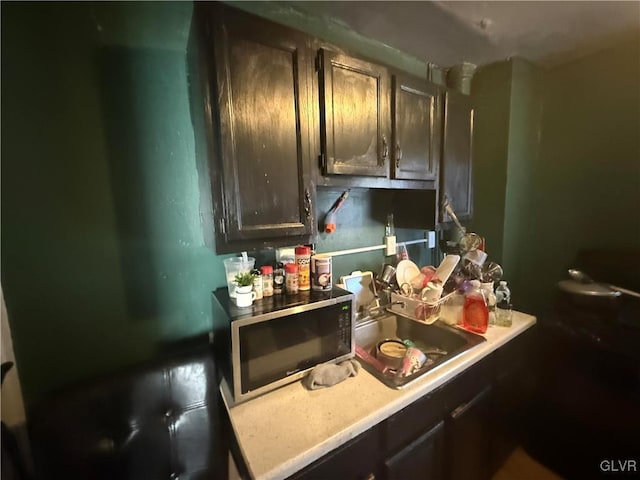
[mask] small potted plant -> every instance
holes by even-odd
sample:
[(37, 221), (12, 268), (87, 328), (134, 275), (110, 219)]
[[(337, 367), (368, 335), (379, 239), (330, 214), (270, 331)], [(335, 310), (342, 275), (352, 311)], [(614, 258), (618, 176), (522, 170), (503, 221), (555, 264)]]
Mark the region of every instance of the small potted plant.
[(255, 298), (255, 292), (252, 291), (253, 283), (255, 276), (252, 272), (246, 271), (248, 272), (243, 272), (236, 275), (234, 281), (236, 284), (235, 290), (236, 296), (236, 302), (237, 306), (242, 307), (250, 306)]
[(252, 290), (251, 288), (247, 289), (242, 287), (252, 287), (255, 276), (252, 272), (246, 271), (248, 272), (242, 272), (236, 275), (234, 280), (236, 284), (236, 291), (244, 292)]

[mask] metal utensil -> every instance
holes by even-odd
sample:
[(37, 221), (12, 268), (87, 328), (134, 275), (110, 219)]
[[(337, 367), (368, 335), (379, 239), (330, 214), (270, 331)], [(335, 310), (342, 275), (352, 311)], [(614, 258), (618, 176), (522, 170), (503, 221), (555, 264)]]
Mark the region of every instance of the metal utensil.
[(396, 273), (396, 269), (393, 265), (389, 264), (384, 264), (381, 273), (378, 278), (379, 282), (385, 286), (389, 286), (392, 282)]
[(445, 211), (453, 221), (460, 231), (461, 231), (462, 235), (466, 235), (466, 230), (460, 223), (451, 205), (452, 204), (446, 194), (444, 197), (442, 206)]
[(499, 282), (503, 277), (504, 273), (502, 267), (498, 263), (494, 262), (488, 262), (483, 265), (481, 273), (481, 282)]
[(569, 276), (575, 280), (581, 283), (595, 283), (594, 280), (585, 273), (579, 270), (575, 269), (568, 269)]
[(422, 352), (426, 355), (447, 355), (448, 353), (447, 351), (440, 349), (436, 347), (426, 349)]
[(475, 233), (465, 233), (459, 242), (461, 249), (465, 252), (469, 252), (478, 249), (482, 244), (482, 238)]
[(482, 239), (478, 234), (471, 232), (467, 233), (466, 228), (461, 225), (454, 211), (449, 199), (445, 194), (442, 207), (452, 220), (461, 233), (461, 237), (458, 243), (462, 253), (467, 253), (479, 249), (483, 243)]
[(575, 269), (569, 269), (568, 272), (572, 279), (584, 284), (597, 283), (615, 292), (619, 292), (619, 294), (624, 294), (638, 298), (640, 298), (640, 293), (632, 290), (627, 289), (606, 283), (596, 282), (589, 276), (585, 273), (579, 270)]

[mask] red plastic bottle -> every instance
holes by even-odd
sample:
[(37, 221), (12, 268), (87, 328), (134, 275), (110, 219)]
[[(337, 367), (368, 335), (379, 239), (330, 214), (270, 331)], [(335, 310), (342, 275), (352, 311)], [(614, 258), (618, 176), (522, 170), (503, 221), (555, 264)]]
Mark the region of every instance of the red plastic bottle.
[(484, 295), (480, 287), (480, 282), (476, 280), (471, 281), (472, 289), (465, 295), (465, 299), (462, 318), (463, 322), (463, 327), (473, 332), (482, 334), (486, 333), (489, 317), (489, 312)]

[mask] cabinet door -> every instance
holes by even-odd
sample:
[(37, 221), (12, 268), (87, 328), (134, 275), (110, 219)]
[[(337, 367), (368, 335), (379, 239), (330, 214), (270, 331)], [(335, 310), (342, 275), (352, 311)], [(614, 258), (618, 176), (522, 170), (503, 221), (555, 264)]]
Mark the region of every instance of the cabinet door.
[(533, 399), (538, 386), (536, 368), (532, 361), (536, 357), (535, 352), (536, 331), (535, 327), (530, 329), (497, 350), (494, 354), (496, 366), (492, 397), (492, 412), (494, 436), (492, 444), (492, 471), (496, 472), (504, 463), (516, 447), (523, 439), (523, 434), (527, 429), (530, 414), (535, 409)]
[(220, 132), (224, 213), (219, 226), (225, 229), (226, 240), (244, 240), (276, 238), (311, 234), (313, 229), (312, 194), (309, 175), (308, 81), (312, 67), (306, 37), (292, 30), (217, 4), (213, 9), (214, 41)]
[[(474, 112), (470, 97), (454, 91), (446, 92), (444, 128), (443, 151), (441, 166), (442, 175), (440, 188), (441, 200), (446, 195), (449, 199), (456, 214), (461, 219), (467, 219), (471, 217), (473, 212), (472, 163), (472, 145)], [(450, 220), (440, 208), (440, 221)]]
[(393, 78), (392, 118), (393, 138), (393, 146), (392, 177), (398, 179), (432, 180), (436, 178), (440, 159), (442, 118), (441, 96), (438, 86), (427, 81), (396, 75)]
[(451, 412), (447, 420), (446, 445), (447, 456), (448, 478), (452, 480), (484, 480), (490, 477), (491, 455), (491, 420), (490, 416), (491, 410), (491, 387), (487, 387), (469, 401), (461, 404)]
[(374, 480), (378, 475), (378, 461), (380, 453), (379, 446), (379, 431), (376, 426), (315, 462), (301, 471), (293, 475), (289, 480), (326, 480), (330, 479), (351, 480)]
[(428, 479), (433, 480), (439, 480), (444, 478), (444, 460), (443, 456), (444, 436), (444, 423), (442, 420), (430, 430), (419, 437), (389, 459), (384, 462), (386, 479), (411, 480), (413, 479), (420, 480)]
[(360, 175), (384, 177), (388, 175), (388, 162), (390, 153), (389, 118), (389, 82), (386, 68), (341, 54), (320, 49), (318, 60), (319, 65), (321, 146), (325, 173), (332, 174)]

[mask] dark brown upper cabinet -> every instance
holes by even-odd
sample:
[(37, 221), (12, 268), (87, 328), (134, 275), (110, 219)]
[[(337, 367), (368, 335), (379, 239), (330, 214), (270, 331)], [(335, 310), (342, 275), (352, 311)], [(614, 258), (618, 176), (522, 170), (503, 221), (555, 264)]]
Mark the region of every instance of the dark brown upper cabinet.
[(392, 97), (393, 157), (391, 173), (393, 179), (424, 180), (433, 180), (437, 178), (441, 146), (442, 122), (441, 89), (437, 85), (420, 79), (399, 75), (394, 75)]
[(314, 194), (310, 176), (309, 115), (309, 92), (313, 69), (313, 60), (306, 36), (296, 31), (219, 4), (209, 6), (215, 69), (215, 89), (212, 102), (219, 118), (219, 155), (221, 163), (221, 182), (217, 223), (218, 240), (222, 234), (224, 246), (217, 245), (219, 251), (234, 251), (233, 246), (269, 246), (268, 239), (284, 243), (283, 239), (313, 235), (315, 228), (313, 201)]
[[(446, 94), (444, 113), (444, 130), (441, 167), (440, 202), (447, 196), (458, 218), (462, 220), (471, 218), (473, 211), (472, 158), (472, 149), (474, 110), (470, 97), (449, 89)], [(451, 221), (440, 207), (440, 222)]]
[(383, 177), (388, 177), (391, 144), (389, 121), (389, 74), (385, 67), (371, 63), (340, 53), (320, 49), (318, 54), (320, 105), (320, 136), (323, 172), (332, 175), (349, 175)]

